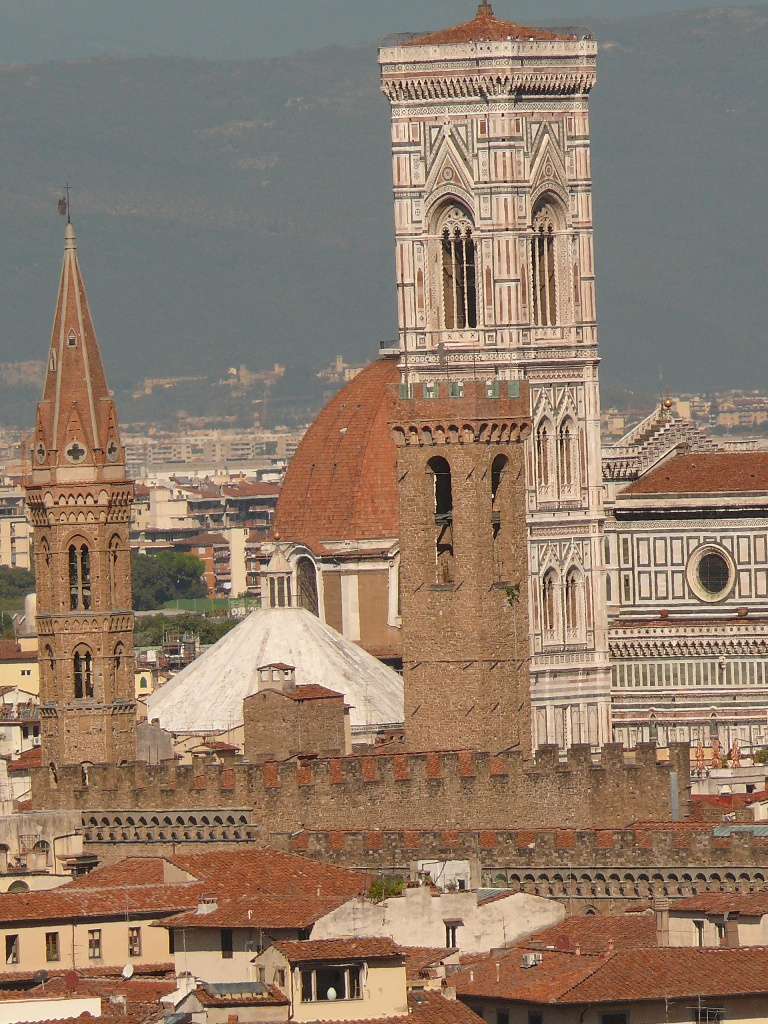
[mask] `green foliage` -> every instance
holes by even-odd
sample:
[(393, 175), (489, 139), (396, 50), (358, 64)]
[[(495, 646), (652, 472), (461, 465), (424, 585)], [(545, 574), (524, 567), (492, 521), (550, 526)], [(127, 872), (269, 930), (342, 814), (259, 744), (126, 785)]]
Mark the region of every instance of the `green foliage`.
[(768, 763), (768, 747), (762, 747), (757, 750), (753, 755), (754, 763), (757, 764), (764, 764)]
[(398, 875), (393, 876), (383, 875), (375, 879), (371, 884), (367, 894), (369, 899), (374, 902), (379, 902), (387, 897), (401, 895), (404, 887), (404, 881), (402, 877)]
[(150, 610), (162, 607), (166, 602), (176, 599), (203, 597), (207, 596), (207, 589), (201, 577), (204, 571), (203, 563), (193, 556), (173, 551), (164, 551), (151, 555), (132, 553), (131, 560), (134, 610)]
[(25, 596), (35, 591), (35, 577), (32, 571), (0, 564), (0, 611), (14, 611), (23, 609)]
[(136, 617), (134, 637), (136, 647), (161, 647), (166, 633), (197, 633), (202, 645), (210, 645), (216, 642), (242, 620), (224, 617), (206, 617), (189, 613), (178, 615), (167, 615), (161, 614)]

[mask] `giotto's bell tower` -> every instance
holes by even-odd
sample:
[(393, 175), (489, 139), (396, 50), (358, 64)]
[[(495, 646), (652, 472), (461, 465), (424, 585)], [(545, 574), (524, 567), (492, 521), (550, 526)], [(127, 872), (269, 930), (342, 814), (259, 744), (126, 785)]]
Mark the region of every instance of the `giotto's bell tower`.
[(379, 52), (383, 90), (391, 105), (400, 367), (405, 386), (427, 388), (431, 381), (529, 382), (531, 429), (525, 455), (532, 743), (601, 743), (610, 739), (610, 691), (603, 561), (603, 520), (588, 98), (595, 81), (596, 42), (587, 34), (525, 27), (497, 18), (488, 2), (481, 2), (473, 21), (431, 35), (388, 39)]

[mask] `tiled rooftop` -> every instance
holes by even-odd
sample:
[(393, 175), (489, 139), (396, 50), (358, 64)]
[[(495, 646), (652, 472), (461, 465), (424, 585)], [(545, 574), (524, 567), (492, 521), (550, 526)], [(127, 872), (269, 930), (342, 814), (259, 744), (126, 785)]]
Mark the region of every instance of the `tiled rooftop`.
[(524, 967), (522, 957), (526, 947), (517, 947), (504, 956), (490, 956), (452, 976), (451, 980), (462, 998), (490, 998), (529, 1003), (582, 1005), (591, 1004), (768, 994), (768, 948), (746, 947), (735, 949), (672, 947), (617, 950), (596, 955), (548, 950), (541, 951), (542, 962), (533, 967)]
[(409, 45), (424, 45), (457, 44), (468, 42), (517, 40), (527, 41), (534, 40), (560, 40), (570, 38), (547, 29), (528, 27), (496, 18), (490, 3), (481, 2), (478, 7), (476, 17), (469, 22), (444, 30), (414, 39)]
[(744, 494), (755, 493), (764, 495), (768, 490), (768, 450), (738, 452), (687, 452), (674, 455), (646, 473), (619, 492), (618, 499), (658, 495), (669, 495)]
[(768, 914), (768, 891), (749, 892), (751, 893), (709, 893), (705, 892), (675, 901), (670, 908), (672, 912), (696, 912), (719, 915), (728, 913), (759, 917)]
[(404, 950), (389, 937), (357, 937), (316, 940), (294, 941), (277, 941), (274, 946), (292, 963), (313, 962), (331, 960), (365, 958), (381, 958), (404, 957)]

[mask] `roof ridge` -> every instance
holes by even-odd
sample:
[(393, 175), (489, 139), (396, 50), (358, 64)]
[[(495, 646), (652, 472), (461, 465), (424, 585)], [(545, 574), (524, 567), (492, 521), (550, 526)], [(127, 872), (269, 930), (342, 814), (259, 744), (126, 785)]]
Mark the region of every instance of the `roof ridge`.
[(614, 950), (591, 954), (579, 954), (580, 956), (593, 957), (597, 962), (576, 981), (562, 991), (554, 998), (549, 1000), (550, 1003), (557, 1003), (564, 999), (564, 997), (571, 993), (588, 979), (602, 969), (615, 957), (619, 950)]

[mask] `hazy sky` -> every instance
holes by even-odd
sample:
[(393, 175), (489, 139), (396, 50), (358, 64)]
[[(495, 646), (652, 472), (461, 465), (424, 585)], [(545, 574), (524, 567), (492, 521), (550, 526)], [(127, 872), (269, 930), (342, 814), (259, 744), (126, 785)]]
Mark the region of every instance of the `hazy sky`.
[[(0, 63), (78, 59), (83, 57), (158, 54), (222, 59), (277, 56), (326, 46), (375, 40), (390, 32), (436, 29), (458, 23), (474, 16), (477, 0), (245, 0), (55, 0), (0, 0)], [(670, 12), (713, 6), (700, 0), (494, 0), (496, 16), (525, 23), (585, 24), (592, 18), (636, 16), (663, 11)], [(737, 6), (736, 0), (716, 0), (719, 7)]]

